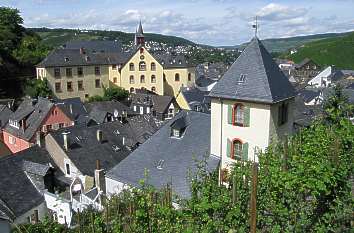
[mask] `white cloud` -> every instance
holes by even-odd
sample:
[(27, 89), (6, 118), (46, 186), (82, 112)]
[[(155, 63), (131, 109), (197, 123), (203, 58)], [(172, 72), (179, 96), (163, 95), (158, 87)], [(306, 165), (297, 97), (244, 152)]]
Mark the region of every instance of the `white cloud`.
[(299, 8), (272, 3), (270, 3), (259, 10), (259, 11), (255, 14), (259, 16), (261, 20), (270, 21), (277, 21), (282, 20), (291, 19), (299, 17), (302, 17), (307, 14), (308, 10), (307, 8), (297, 7)]

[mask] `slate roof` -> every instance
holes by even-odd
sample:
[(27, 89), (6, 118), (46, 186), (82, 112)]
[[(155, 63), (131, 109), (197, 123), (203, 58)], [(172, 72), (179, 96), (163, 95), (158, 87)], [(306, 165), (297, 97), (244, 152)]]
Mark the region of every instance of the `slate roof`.
[[(86, 125), (79, 125), (63, 129), (50, 133), (60, 147), (65, 151), (62, 132), (70, 132), (68, 135), (69, 149), (66, 153), (68, 157), (79, 170), (82, 173), (93, 177), (95, 168), (96, 160), (100, 160), (102, 168), (107, 170), (110, 169), (122, 160), (127, 157), (130, 151), (123, 143), (123, 138), (136, 142), (134, 136), (129, 128), (118, 121), (87, 127)], [(102, 143), (97, 140), (97, 130), (101, 130), (103, 135), (103, 139)]]
[[(213, 88), (210, 93), (211, 97), (231, 99), (254, 102), (258, 102), (270, 104), (278, 102), (295, 96), (295, 92), (293, 87), (287, 78), (279, 68), (261, 42), (257, 37), (254, 37), (230, 68)], [(245, 75), (245, 80), (242, 82), (241, 75)]]
[(128, 54), (122, 53), (111, 52), (99, 53), (94, 53), (90, 51), (85, 51), (85, 53), (80, 53), (80, 49), (63, 49), (59, 48), (54, 50), (42, 61), (36, 67), (47, 67), (70, 66), (82, 66), (99, 65), (122, 64), (126, 62), (128, 58)]
[(136, 36), (140, 37), (144, 37), (144, 34), (142, 24), (140, 20), (136, 33)]
[(322, 109), (321, 105), (305, 105), (303, 100), (301, 96), (297, 96), (296, 98), (295, 96), (294, 115), (294, 126), (297, 127), (297, 126), (304, 127), (310, 126), (313, 121), (318, 117), (322, 116)]
[(134, 111), (124, 104), (118, 101), (103, 101), (99, 102), (92, 102), (85, 104), (86, 108), (90, 114), (91, 117), (98, 123), (103, 123), (104, 120), (108, 113), (114, 116), (114, 112), (117, 111), (119, 115), (119, 116), (124, 115), (123, 112), (125, 112), (128, 116), (136, 114), (134, 112)]
[(122, 51), (122, 46), (120, 42), (116, 41), (106, 41), (94, 40), (92, 41), (72, 41), (66, 42), (63, 46), (63, 48), (70, 49), (78, 49), (83, 48), (87, 51), (93, 52), (104, 53), (121, 53)]
[(20, 216), (26, 212), (45, 201), (43, 195), (31, 178), (33, 176), (44, 176), (49, 167), (54, 164), (47, 152), (37, 146), (35, 146), (15, 154), (0, 159), (0, 211), (2, 211), (12, 220)]
[(143, 115), (137, 115), (133, 117), (129, 118), (127, 118), (127, 124), (132, 133), (133, 134), (136, 141), (141, 144), (145, 142), (147, 140), (158, 130), (158, 126), (156, 124), (154, 119), (151, 115), (147, 114)]
[(318, 97), (319, 97), (321, 91), (317, 89), (304, 89), (299, 91), (299, 95), (303, 98), (304, 102), (307, 103)]
[[(182, 198), (190, 198), (190, 184), (188, 180), (188, 174), (189, 170), (193, 175), (196, 171), (196, 160), (202, 160), (206, 156), (208, 170), (216, 169), (219, 163), (219, 158), (210, 155), (210, 115), (198, 112), (193, 112), (181, 111), (158, 131), (148, 140), (134, 151), (125, 159), (106, 174), (107, 177), (139, 188), (139, 180), (146, 178), (144, 174), (147, 169), (148, 173), (147, 183), (157, 188), (162, 188), (168, 183), (172, 183), (172, 191)], [(181, 118), (186, 118), (187, 125), (183, 137), (178, 139), (171, 137), (171, 124)], [(159, 161), (161, 165), (162, 169), (157, 168)]]
[(295, 68), (299, 69), (300, 68), (301, 68), (310, 62), (312, 62), (316, 64), (317, 63), (313, 62), (314, 61), (308, 58), (305, 58), (305, 59), (300, 62), (300, 63), (295, 65)]
[(23, 139), (27, 141), (31, 140), (41, 125), (43, 121), (50, 111), (54, 105), (51, 101), (45, 98), (39, 97), (36, 103), (32, 101), (34, 100), (29, 99), (25, 99), (20, 105), (16, 111), (10, 116), (10, 119), (15, 120), (19, 122), (24, 118), (26, 122), (26, 129), (24, 130), (20, 127), (18, 129), (8, 124), (5, 126), (4, 130), (12, 135)]
[(196, 81), (196, 85), (198, 85), (200, 87), (206, 87), (216, 82), (216, 81), (210, 78), (206, 78), (203, 76), (199, 77)]
[(9, 117), (14, 113), (5, 105), (1, 105), (0, 103), (0, 129), (1, 129), (7, 124)]
[(161, 53), (162, 52), (157, 52), (152, 54), (152, 56), (165, 68), (178, 68), (193, 67), (194, 65), (190, 63), (189, 62), (183, 54), (173, 54), (165, 52)]
[(61, 109), (64, 113), (67, 116), (76, 123), (79, 124), (84, 123), (79, 120), (84, 116), (88, 116), (88, 113), (84, 105), (79, 97), (73, 97), (75, 98), (61, 99), (56, 99), (55, 101), (55, 105)]
[(195, 108), (198, 106), (200, 106), (202, 112), (209, 113), (209, 106), (208, 106), (211, 102), (211, 100), (209, 96), (208, 97), (209, 93), (208, 91), (202, 91), (197, 88), (184, 88), (183, 90), (182, 88), (181, 94), (182, 94), (192, 110), (196, 110)]

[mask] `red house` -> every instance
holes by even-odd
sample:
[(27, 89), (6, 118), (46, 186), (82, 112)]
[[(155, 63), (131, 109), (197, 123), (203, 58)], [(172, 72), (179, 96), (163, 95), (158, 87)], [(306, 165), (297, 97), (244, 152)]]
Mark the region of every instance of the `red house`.
[(25, 99), (14, 113), (11, 115), (7, 124), (3, 130), (3, 140), (13, 154), (30, 147), (35, 144), (40, 142), (40, 138), (49, 131), (74, 125), (75, 116), (72, 113), (71, 106), (66, 106), (63, 104), (57, 104), (45, 98), (38, 97), (39, 100)]

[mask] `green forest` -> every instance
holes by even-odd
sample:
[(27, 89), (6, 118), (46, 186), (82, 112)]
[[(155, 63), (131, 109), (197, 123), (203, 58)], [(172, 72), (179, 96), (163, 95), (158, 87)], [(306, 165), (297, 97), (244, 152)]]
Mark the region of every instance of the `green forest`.
[(353, 212), (354, 200), (351, 192), (353, 185), (354, 126), (347, 118), (348, 114), (352, 114), (353, 106), (349, 106), (340, 88), (336, 88), (334, 93), (325, 104), (325, 110), (323, 118), (319, 119), (311, 126), (300, 131), (286, 140), (272, 145), (265, 151), (259, 154), (259, 160), (258, 164), (248, 161), (236, 162), (230, 172), (222, 171), (224, 184), (219, 184), (218, 173), (208, 173), (206, 167), (206, 161), (196, 161), (200, 171), (190, 176), (191, 198), (187, 200), (181, 200), (173, 194), (173, 190), (169, 184), (161, 190), (156, 190), (148, 184), (148, 172), (139, 189), (135, 188), (122, 192), (118, 195), (104, 201), (104, 210), (100, 212), (90, 209), (74, 215), (74, 226), (69, 229), (48, 219), (38, 224), (16, 226), (13, 232), (40, 233), (86, 233), (145, 232), (224, 232), (228, 233), (249, 232), (352, 232), (353, 226)]
[(289, 58), (294, 60), (297, 64), (307, 57), (311, 59), (323, 67), (331, 65), (335, 65), (338, 69), (354, 69), (354, 32), (351, 33), (346, 35), (347, 36), (324, 39), (308, 43), (299, 48), (297, 53), (290, 55)]

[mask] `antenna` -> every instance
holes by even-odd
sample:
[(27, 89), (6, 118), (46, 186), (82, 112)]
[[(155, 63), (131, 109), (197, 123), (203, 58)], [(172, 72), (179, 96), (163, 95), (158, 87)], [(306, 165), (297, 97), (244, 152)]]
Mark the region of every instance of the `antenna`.
[(255, 21), (253, 25), (252, 26), (252, 27), (255, 31), (255, 37), (257, 37), (258, 30), (259, 26), (258, 21), (258, 16), (255, 16)]

